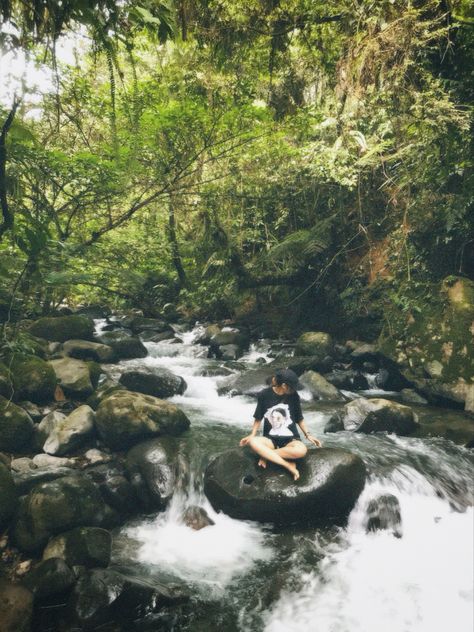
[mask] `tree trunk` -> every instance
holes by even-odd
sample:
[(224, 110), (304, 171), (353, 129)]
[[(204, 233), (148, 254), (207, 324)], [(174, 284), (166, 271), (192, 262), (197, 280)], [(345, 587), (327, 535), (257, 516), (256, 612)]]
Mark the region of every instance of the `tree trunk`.
[(168, 236), (171, 248), (172, 261), (178, 275), (181, 287), (185, 286), (187, 282), (186, 274), (182, 265), (182, 264), (176, 232), (176, 222), (173, 203), (171, 199), (168, 208)]

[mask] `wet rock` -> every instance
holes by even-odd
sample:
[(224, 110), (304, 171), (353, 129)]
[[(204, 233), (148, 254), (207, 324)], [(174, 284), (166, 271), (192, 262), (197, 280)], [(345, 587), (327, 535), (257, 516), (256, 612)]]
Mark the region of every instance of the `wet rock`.
[(227, 368), (222, 366), (216, 367), (210, 367), (201, 369), (199, 375), (207, 377), (217, 377), (234, 375), (233, 371)]
[(84, 457), (87, 459), (90, 464), (94, 464), (105, 463), (110, 462), (112, 457), (109, 455), (97, 449), (93, 448), (88, 450), (84, 453)]
[(32, 569), (23, 580), (22, 584), (32, 592), (36, 600), (40, 602), (50, 597), (67, 592), (76, 583), (76, 578), (72, 570), (63, 559), (56, 557), (52, 557), (41, 562)]
[(270, 463), (264, 471), (257, 466), (258, 457), (247, 448), (227, 451), (212, 460), (205, 472), (205, 492), (215, 510), (222, 510), (233, 518), (254, 520), (279, 524), (324, 524), (333, 522), (340, 523), (345, 520), (353, 507), (365, 484), (366, 470), (363, 461), (357, 456), (345, 450), (326, 448), (310, 451), (303, 460), (297, 461), (301, 479), (295, 483), (287, 471)]
[(222, 380), (218, 383), (218, 394), (243, 395), (256, 396), (258, 392), (269, 385), (272, 376), (276, 370), (272, 365), (265, 365), (267, 366), (245, 372), (239, 375), (232, 375)]
[(26, 588), (18, 584), (14, 584), (0, 577), (0, 619), (2, 632), (30, 632), (33, 610), (33, 594)]
[(141, 317), (134, 317), (131, 321), (129, 326), (134, 334), (140, 334), (146, 331), (152, 331), (156, 333), (162, 333), (166, 331), (169, 332), (174, 333), (171, 327), (166, 321), (158, 319)]
[(329, 356), (320, 356), (316, 355), (306, 356), (284, 356), (282, 355), (272, 361), (270, 365), (274, 371), (280, 368), (289, 368), (299, 375), (309, 370), (313, 370), (318, 372), (324, 374), (332, 370), (334, 363), (333, 359)]
[(114, 362), (116, 357), (112, 347), (104, 344), (89, 341), (79, 340), (68, 340), (63, 345), (63, 351), (70, 357), (81, 360), (89, 360), (104, 363)]
[(97, 374), (96, 366), (100, 370), (99, 364), (94, 367), (94, 363), (78, 360), (71, 358), (62, 358), (64, 359), (50, 360), (59, 383), (65, 394), (71, 397), (82, 399), (87, 397), (92, 394), (97, 384), (100, 373)]
[(177, 447), (175, 441), (167, 436), (162, 438), (155, 439), (136, 445), (128, 452), (126, 461), (127, 467), (132, 482), (143, 504), (147, 510), (163, 509), (171, 499), (175, 489), (177, 480)]
[(44, 413), (42, 408), (32, 402), (28, 401), (18, 401), (18, 405), (29, 414), (31, 418), (34, 422), (38, 422), (44, 417)]
[(202, 333), (202, 334), (197, 336), (194, 342), (196, 344), (209, 345), (213, 336), (220, 334), (221, 328), (217, 324), (213, 324), (206, 327)]
[(300, 376), (299, 380), (304, 387), (311, 392), (314, 399), (325, 401), (345, 401), (345, 398), (340, 391), (320, 374), (314, 371), (307, 371)]
[(22, 354), (14, 353), (9, 360), (9, 366), (11, 373), (15, 399), (19, 400), (24, 399), (29, 400), (35, 403), (42, 403), (53, 399), (57, 381), (54, 371), (50, 363), (34, 355)]
[(35, 467), (40, 468), (48, 468), (52, 469), (59, 468), (70, 468), (75, 467), (77, 463), (76, 459), (72, 458), (66, 458), (54, 456), (47, 454), (38, 454), (33, 457), (32, 462)]
[(123, 449), (151, 437), (165, 434), (176, 435), (180, 434), (189, 428), (190, 424), (189, 420), (181, 410), (167, 401), (139, 393), (124, 391), (117, 391), (102, 401), (97, 410), (96, 417), (96, 427), (103, 441), (112, 449)]
[[(340, 413), (343, 425), (345, 430), (364, 433), (368, 434), (376, 432), (388, 432), (403, 436), (411, 434), (419, 428), (416, 416), (409, 407), (386, 399), (372, 399), (358, 398), (346, 404)], [(331, 432), (326, 427), (324, 432)]]
[(99, 464), (91, 466), (84, 470), (85, 475), (91, 478), (99, 489), (105, 502), (111, 507), (117, 511), (121, 517), (127, 517), (144, 509), (144, 505), (141, 501), (134, 486), (128, 479), (128, 474), (122, 466), (115, 462)]
[(386, 361), (384, 366), (380, 368), (375, 378), (375, 382), (378, 387), (385, 390), (394, 391), (400, 391), (405, 388), (410, 388), (413, 384), (405, 378), (395, 364)]
[(352, 370), (335, 370), (330, 373), (326, 374), (325, 378), (338, 389), (351, 390), (364, 390), (369, 388), (367, 378), (358, 371)]
[(146, 357), (148, 355), (148, 351), (138, 336), (133, 336), (122, 330), (119, 331), (107, 332), (97, 337), (100, 342), (111, 347), (119, 360), (125, 359), (142, 358)]
[(35, 487), (41, 483), (46, 483), (61, 478), (72, 475), (75, 471), (70, 467), (59, 467), (55, 465), (50, 467), (48, 466), (38, 467), (38, 469), (17, 473), (13, 473), (13, 478), (18, 495), (19, 496), (23, 496), (27, 494)]
[(119, 382), (109, 378), (106, 378), (94, 392), (92, 395), (87, 398), (86, 402), (93, 410), (97, 410), (98, 407), (101, 401), (113, 393), (119, 390), (124, 390), (124, 386), (119, 383)]
[(12, 475), (8, 468), (0, 461), (0, 529), (6, 527), (12, 518), (18, 506), (18, 495)]
[(314, 356), (323, 359), (327, 356), (332, 356), (334, 352), (334, 346), (332, 338), (328, 333), (322, 332), (306, 332), (298, 338), (295, 351), (296, 355), (309, 356)]
[(175, 338), (175, 333), (171, 330), (160, 333), (157, 333), (153, 331), (145, 331), (140, 334), (141, 340), (145, 342), (153, 342), (157, 343), (165, 341), (173, 341)]
[(75, 410), (67, 417), (56, 425), (48, 437), (42, 449), (50, 455), (62, 456), (71, 452), (86, 444), (93, 436), (95, 412), (88, 405), (82, 405)]
[(176, 375), (169, 370), (164, 368), (144, 369), (125, 371), (120, 377), (120, 384), (124, 385), (129, 390), (160, 398), (170, 397), (176, 394), (183, 394), (187, 386), (185, 380), (181, 377)]
[(367, 343), (363, 343), (361, 344), (356, 344), (350, 353), (350, 357), (354, 366), (362, 366), (366, 362), (371, 362), (377, 369), (379, 365), (380, 353), (376, 345)]
[(324, 433), (330, 433), (342, 431), (344, 430), (344, 425), (342, 419), (342, 415), (338, 412), (336, 412), (331, 415), (329, 419), (326, 423), (324, 427)]
[(195, 530), (200, 530), (205, 527), (215, 525), (214, 521), (210, 518), (204, 508), (197, 506), (190, 506), (185, 509), (182, 516), (182, 520), (185, 525)]
[(110, 563), (112, 540), (110, 532), (104, 529), (93, 527), (78, 527), (53, 538), (49, 541), (43, 553), (43, 560), (47, 560), (51, 558), (60, 558), (65, 561), (68, 566), (83, 566), (87, 568), (102, 567), (107, 567)]
[(368, 532), (380, 530), (384, 530), (391, 531), (394, 536), (398, 538), (402, 537), (402, 529), (400, 504), (397, 497), (392, 494), (383, 494), (370, 501), (367, 510), (367, 514), (366, 529)]
[(94, 324), (92, 319), (81, 315), (70, 315), (72, 316), (50, 317), (41, 318), (32, 324), (29, 330), (31, 334), (50, 341), (63, 342), (74, 339), (87, 340), (93, 340), (94, 330)]
[(108, 527), (118, 524), (116, 512), (106, 505), (98, 489), (90, 479), (83, 475), (75, 474), (37, 485), (30, 492), (27, 496), (21, 499), (20, 507), (13, 526), (12, 535), (15, 543), (22, 551), (33, 552), (44, 546), (50, 537), (64, 531), (79, 526), (99, 526)]
[(68, 608), (72, 622), (77, 622), (81, 629), (93, 629), (109, 621), (132, 621), (151, 612), (156, 612), (165, 607), (179, 604), (188, 601), (189, 597), (179, 587), (161, 584), (155, 581), (143, 580), (127, 576), (115, 570), (109, 569), (86, 570), (79, 578), (73, 590)]
[(18, 452), (28, 447), (32, 438), (34, 430), (34, 424), (30, 417), (24, 410), (5, 398), (0, 396), (0, 450), (4, 450), (8, 452)]

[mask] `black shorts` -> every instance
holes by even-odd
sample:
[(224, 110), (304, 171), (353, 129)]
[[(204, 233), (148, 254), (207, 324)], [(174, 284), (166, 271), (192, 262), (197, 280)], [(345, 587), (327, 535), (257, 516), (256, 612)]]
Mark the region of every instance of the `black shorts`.
[(284, 447), (291, 442), (297, 439), (295, 436), (287, 437), (289, 436), (278, 437), (280, 436), (267, 436), (267, 438), (271, 440), (276, 450), (277, 449), (282, 448)]

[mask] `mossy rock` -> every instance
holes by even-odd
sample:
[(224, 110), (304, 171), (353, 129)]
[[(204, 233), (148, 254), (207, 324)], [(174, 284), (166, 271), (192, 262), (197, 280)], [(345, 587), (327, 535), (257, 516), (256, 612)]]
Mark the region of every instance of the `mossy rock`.
[(92, 394), (97, 385), (101, 370), (100, 365), (93, 362), (86, 362), (70, 358), (63, 358), (59, 359), (51, 360), (51, 364), (61, 387), (67, 396), (81, 398), (86, 398)]
[(11, 373), (15, 399), (19, 400), (24, 399), (37, 403), (49, 401), (53, 399), (57, 381), (55, 373), (50, 363), (34, 355), (20, 354), (13, 354), (9, 360), (9, 366)]
[(0, 451), (4, 450), (8, 452), (18, 452), (28, 447), (34, 431), (34, 424), (27, 412), (18, 406), (4, 397), (0, 397)]
[(11, 377), (11, 373), (9, 369), (5, 364), (0, 362), (0, 395), (8, 399), (12, 397), (13, 393), (13, 386)]
[(298, 338), (295, 351), (296, 355), (309, 356), (318, 356), (322, 359), (327, 356), (331, 356), (334, 349), (333, 341), (330, 335), (324, 332), (306, 332)]
[(454, 383), (461, 378), (471, 382), (474, 375), (474, 283), (461, 277), (449, 276), (438, 287), (438, 293), (433, 293), (433, 300), (418, 311), (413, 310), (410, 314), (394, 311), (391, 316), (392, 329), (389, 336), (382, 336), (379, 341), (380, 349), (387, 355), (397, 362), (407, 366), (407, 377), (422, 378), (429, 376), (433, 366), (437, 368), (437, 379), (446, 383)]
[(50, 317), (40, 318), (31, 325), (29, 332), (34, 335), (50, 341), (63, 342), (73, 339), (90, 340), (94, 340), (94, 325), (93, 320), (85, 316), (75, 315), (70, 316)]

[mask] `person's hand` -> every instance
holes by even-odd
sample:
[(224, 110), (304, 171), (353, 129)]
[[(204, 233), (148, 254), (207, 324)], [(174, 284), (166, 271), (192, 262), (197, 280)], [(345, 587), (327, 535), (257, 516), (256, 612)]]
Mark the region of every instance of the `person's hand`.
[(308, 433), (306, 436), (307, 440), (317, 447), (322, 447), (322, 445), (320, 441), (316, 438), (312, 436), (312, 435)]
[(248, 435), (240, 440), (239, 445), (242, 447), (248, 444), (250, 440), (253, 436), (254, 435)]

